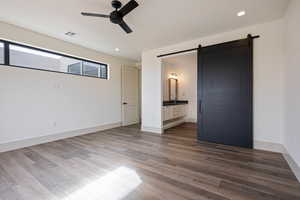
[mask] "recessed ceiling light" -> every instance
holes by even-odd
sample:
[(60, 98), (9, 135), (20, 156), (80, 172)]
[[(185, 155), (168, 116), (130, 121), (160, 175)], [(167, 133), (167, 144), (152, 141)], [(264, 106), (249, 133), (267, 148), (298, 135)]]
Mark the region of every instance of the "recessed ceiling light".
[(118, 52), (121, 50), (119, 48), (115, 48), (115, 51)]
[(237, 17), (238, 15), (240, 17), (245, 15), (246, 13), (246, 11), (241, 11), (237, 13)]
[(72, 32), (67, 32), (64, 34), (71, 37), (76, 35), (76, 33)]

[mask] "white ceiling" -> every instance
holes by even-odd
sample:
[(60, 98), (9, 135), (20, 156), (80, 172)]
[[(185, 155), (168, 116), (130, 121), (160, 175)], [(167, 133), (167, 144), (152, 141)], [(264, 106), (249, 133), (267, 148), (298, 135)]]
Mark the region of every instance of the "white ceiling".
[[(127, 16), (125, 20), (134, 31), (132, 34), (127, 35), (116, 25), (110, 23), (108, 19), (84, 17), (80, 15), (81, 11), (104, 13), (111, 13), (112, 9), (110, 0), (7, 0), (0, 3), (0, 20), (45, 34), (93, 49), (113, 55), (139, 60), (143, 50), (156, 48), (208, 35), (230, 30), (244, 26), (273, 20), (283, 16), (290, 0), (137, 0), (140, 6)], [(63, 34), (68, 31), (72, 31), (77, 33), (76, 37), (71, 38)], [(236, 13), (241, 10), (247, 10), (247, 15), (243, 17), (237, 17)], [(120, 52), (114, 52), (116, 47), (120, 48)], [(130, 0), (121, 0), (125, 4)]]

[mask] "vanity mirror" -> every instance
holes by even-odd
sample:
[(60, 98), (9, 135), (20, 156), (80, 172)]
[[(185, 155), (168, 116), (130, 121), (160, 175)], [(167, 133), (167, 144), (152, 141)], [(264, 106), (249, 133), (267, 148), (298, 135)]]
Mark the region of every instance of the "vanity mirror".
[(177, 101), (178, 99), (178, 78), (176, 73), (172, 73), (172, 75), (171, 73), (168, 80), (169, 88), (169, 101)]

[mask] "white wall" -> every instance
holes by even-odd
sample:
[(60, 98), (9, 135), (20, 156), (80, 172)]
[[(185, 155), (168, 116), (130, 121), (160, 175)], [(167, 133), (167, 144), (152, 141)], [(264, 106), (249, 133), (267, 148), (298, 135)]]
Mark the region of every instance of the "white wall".
[(261, 36), (261, 38), (255, 40), (254, 45), (254, 140), (276, 143), (283, 143), (283, 131), (284, 127), (283, 118), (284, 109), (283, 104), (284, 97), (283, 84), (284, 52), (284, 20), (278, 20), (269, 23), (261, 24), (211, 36), (190, 41), (158, 49), (143, 52), (142, 61), (142, 67), (143, 81), (142, 83), (143, 91), (147, 91), (147, 93), (143, 92), (142, 97), (143, 124), (149, 127), (154, 127), (161, 128), (161, 115), (157, 114), (161, 112), (161, 103), (163, 99), (162, 90), (162, 82), (161, 77), (162, 69), (161, 60), (156, 57), (157, 55), (196, 47), (200, 44), (204, 46), (238, 39), (246, 37), (248, 33)]
[(134, 61), (122, 59), (104, 54), (36, 33), (4, 23), (0, 23), (0, 38), (27, 44), (92, 60), (109, 64), (110, 74), (110, 79), (106, 80), (73, 75), (10, 67), (6, 66), (0, 66), (0, 145), (6, 143), (32, 138), (62, 133), (62, 132), (88, 128), (121, 122), (121, 65), (135, 66)]
[(142, 130), (157, 133), (162, 133), (162, 103), (163, 99), (162, 97), (163, 93), (162, 84), (163, 79), (162, 74), (161, 67), (161, 63), (160, 59), (156, 59), (156, 55), (157, 55), (155, 51), (142, 54), (142, 92), (141, 96), (142, 102)]
[(286, 125), (285, 136), (285, 146), (289, 153), (297, 163), (300, 167), (300, 150), (299, 146), (300, 138), (299, 124), (300, 112), (300, 52), (300, 28), (299, 24), (300, 18), (300, 1), (296, 0), (290, 2), (286, 17), (286, 38), (287, 42), (286, 49), (286, 66), (285, 77), (286, 81), (285, 85), (286, 91), (286, 101), (285, 103), (286, 107), (286, 111), (285, 115), (286, 119), (285, 121)]

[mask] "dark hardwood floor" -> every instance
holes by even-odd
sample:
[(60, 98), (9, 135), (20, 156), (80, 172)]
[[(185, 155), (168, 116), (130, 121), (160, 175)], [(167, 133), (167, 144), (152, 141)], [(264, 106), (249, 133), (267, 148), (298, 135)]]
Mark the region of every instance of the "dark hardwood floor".
[(139, 132), (138, 126), (123, 127), (92, 134), (67, 139), (0, 154), (0, 200), (7, 200), (23, 199), (30, 200), (54, 200), (58, 199), (69, 200), (113, 200), (117, 199), (132, 200), (175, 200), (179, 199), (198, 200), (206, 199), (221, 200), (226, 199), (249, 200), (277, 200), (281, 199), (292, 200), (300, 200), (300, 186), (281, 154), (269, 152), (231, 147), (206, 143), (198, 143), (196, 139), (196, 128), (194, 124), (185, 124), (169, 130), (161, 137), (155, 134)]

